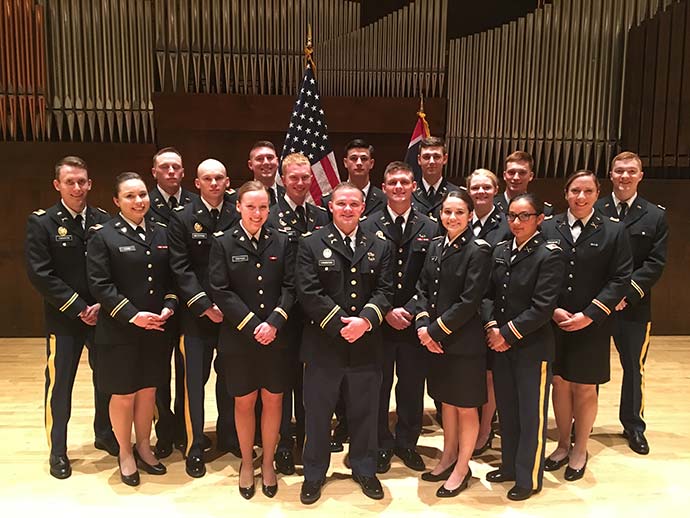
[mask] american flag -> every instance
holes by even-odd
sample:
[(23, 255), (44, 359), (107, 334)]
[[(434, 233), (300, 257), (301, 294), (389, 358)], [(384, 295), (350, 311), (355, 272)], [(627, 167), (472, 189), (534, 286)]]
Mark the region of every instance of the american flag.
[(424, 111), (421, 105), (418, 114), (418, 119), (412, 134), (405, 157), (405, 161), (414, 170), (415, 179), (420, 186), (421, 184), (422, 173), (417, 159), (421, 145), (421, 140), (430, 136), (429, 128)]
[(301, 88), (293, 110), (281, 156), (281, 162), (284, 157), (292, 153), (302, 153), (309, 159), (314, 177), (311, 187), (310, 193), (314, 203), (319, 204), (322, 196), (329, 194), (340, 181), (335, 156), (329, 142), (325, 114), (321, 104), (319, 90), (313, 70), (313, 61), (309, 59), (305, 70)]

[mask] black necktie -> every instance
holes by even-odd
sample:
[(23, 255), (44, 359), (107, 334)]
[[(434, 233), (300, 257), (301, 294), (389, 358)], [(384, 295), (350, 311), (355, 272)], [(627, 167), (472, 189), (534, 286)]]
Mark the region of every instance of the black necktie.
[(145, 241), (146, 239), (146, 234), (144, 230), (141, 226), (137, 226), (136, 231), (138, 235), (141, 239)]
[(77, 214), (74, 219), (75, 222), (83, 229), (84, 229), (84, 219), (82, 215), (81, 214)]
[(273, 188), (269, 188), (268, 191), (269, 191), (270, 201), (270, 205), (274, 205), (276, 202), (276, 198), (275, 191)]
[(397, 216), (395, 220), (396, 232), (396, 238), (399, 244), (401, 242), (403, 237), (404, 231), (403, 227), (404, 225), (404, 220), (403, 216)]
[(168, 202), (170, 209), (173, 209), (178, 206), (178, 202), (175, 196), (170, 196)]
[(346, 251), (350, 257), (353, 255), (352, 245), (351, 247), (352, 240), (350, 236), (345, 236), (344, 238), (344, 242), (346, 249)]
[(622, 221), (625, 217), (628, 211), (628, 206), (627, 202), (621, 202), (619, 206), (619, 219)]
[(474, 235), (477, 236), (478, 236), (481, 231), (482, 225), (481, 221), (478, 219), (472, 224)]
[(582, 221), (578, 219), (573, 224), (571, 228), (571, 234), (573, 238), (573, 241), (576, 242), (580, 236), (583, 229), (583, 225)]
[(251, 243), (255, 249), (258, 249), (258, 241), (255, 237), (251, 237), (250, 240)]
[(219, 217), (220, 214), (218, 208), (214, 208), (210, 210), (210, 212), (213, 222), (213, 229), (215, 230)]
[(520, 250), (516, 247), (512, 249), (510, 259), (511, 264), (515, 259), (519, 251)]
[(427, 192), (427, 198), (429, 201), (433, 200), (433, 199), (435, 195), (435, 190), (433, 186), (430, 186)]
[(295, 210), (297, 217), (299, 223), (303, 228), (306, 227), (306, 220), (305, 207), (301, 205), (298, 205)]

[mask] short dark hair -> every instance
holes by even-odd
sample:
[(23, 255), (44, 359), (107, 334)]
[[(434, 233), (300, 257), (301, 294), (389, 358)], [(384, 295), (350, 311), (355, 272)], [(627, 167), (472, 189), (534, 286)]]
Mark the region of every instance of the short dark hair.
[(88, 172), (87, 165), (85, 161), (81, 158), (76, 156), (65, 156), (56, 163), (55, 168), (55, 179), (59, 180), (60, 173), (62, 166), (68, 166), (77, 168), (82, 169)]
[(366, 142), (365, 140), (358, 138), (350, 141), (346, 144), (344, 152), (346, 157), (351, 149), (359, 148), (363, 148), (368, 150), (370, 157), (374, 157), (374, 147)]
[(591, 176), (593, 179), (598, 190), (600, 190), (600, 183), (595, 173), (589, 170), (583, 170), (579, 170), (573, 173), (567, 178), (564, 190), (567, 193), (568, 190), (573, 181), (579, 178), (587, 176)]
[(359, 191), (362, 196), (362, 200), (364, 203), (364, 194), (362, 190), (354, 184), (348, 181), (346, 181), (338, 184), (334, 187), (330, 194), (330, 200), (332, 201), (335, 195), (335, 193), (341, 190), (348, 189)]
[(242, 198), (246, 193), (254, 191), (264, 191), (269, 197), (270, 202), (270, 197), (267, 189), (263, 183), (259, 181), (255, 180), (251, 180), (246, 182), (238, 189), (237, 194), (237, 201), (240, 202)]
[(259, 140), (254, 143), (251, 147), (249, 151), (249, 156), (251, 159), (252, 152), (257, 149), (259, 148), (266, 147), (271, 149), (277, 156), (277, 152), (276, 149), (274, 145), (271, 141), (265, 140)]
[(157, 158), (161, 155), (165, 153), (173, 153), (179, 156), (179, 157), (182, 162), (182, 155), (176, 148), (169, 146), (161, 149), (156, 152), (153, 157), (153, 167), (157, 166), (156, 165)]
[(526, 162), (528, 165), (530, 171), (533, 171), (534, 164), (534, 160), (531, 154), (525, 151), (520, 150), (516, 150), (507, 156), (504, 161), (504, 170), (506, 170), (508, 162)]
[(460, 199), (465, 202), (467, 206), (469, 211), (474, 211), (474, 206), (473, 201), (468, 192), (464, 189), (460, 189), (456, 190), (451, 190), (445, 194), (442, 200), (441, 207), (445, 203), (447, 199), (452, 198), (456, 198)]
[(141, 177), (138, 173), (134, 172), (124, 172), (117, 175), (115, 179), (114, 197), (117, 198), (119, 192), (119, 188), (121, 184), (129, 180), (135, 179), (143, 181)]
[(421, 155), (423, 149), (430, 147), (443, 147), (443, 153), (446, 154), (447, 152), (446, 142), (443, 138), (434, 136), (429, 136), (421, 140), (420, 145), (419, 154)]
[(620, 161), (636, 160), (639, 165), (641, 171), (642, 169), (642, 163), (641, 159), (639, 155), (631, 151), (623, 151), (614, 157), (611, 162), (611, 170), (613, 170), (615, 162)]
[(537, 195), (527, 192), (516, 195), (509, 203), (508, 208), (510, 210), (510, 206), (517, 201), (521, 200), (525, 200), (532, 205), (533, 209), (538, 216), (544, 213), (544, 205)]
[(405, 162), (399, 161), (393, 161), (386, 166), (383, 176), (384, 182), (385, 182), (387, 176), (394, 172), (400, 171), (404, 171), (410, 174), (414, 181), (414, 172), (409, 164)]

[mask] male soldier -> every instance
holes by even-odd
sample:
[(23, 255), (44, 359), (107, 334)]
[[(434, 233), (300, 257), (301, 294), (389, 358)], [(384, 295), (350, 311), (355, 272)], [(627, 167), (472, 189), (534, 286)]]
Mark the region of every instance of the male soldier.
[(304, 379), (304, 401), (306, 421), (306, 441), (303, 458), (304, 478), (300, 498), (305, 505), (318, 501), (330, 460), (329, 442), (331, 417), (342, 388), (344, 393), (351, 438), (349, 457), (354, 479), (361, 487), (365, 495), (374, 499), (383, 499), (383, 490), (376, 476), (377, 420), (383, 346), (380, 328), (390, 308), (389, 300), (392, 296), (392, 270), (390, 249), (385, 239), (365, 232), (359, 227), (359, 219), (365, 209), (363, 192), (353, 184), (346, 182), (335, 187), (329, 204), (334, 221), (302, 240), (299, 247), (296, 273), (298, 298), (307, 318), (302, 341), (301, 359), (305, 362)]
[[(356, 186), (364, 192), (365, 204), (364, 215), (368, 216), (381, 209), (385, 203), (385, 197), (382, 190), (372, 185), (370, 179), (370, 173), (375, 164), (374, 156), (374, 147), (370, 145), (362, 139), (354, 139), (347, 144), (345, 148), (345, 156), (342, 162), (348, 173), (348, 181)], [(327, 208), (330, 200), (330, 195), (322, 197), (322, 206)]]
[(597, 201), (594, 207), (607, 216), (619, 218), (626, 228), (630, 241), (634, 263), (632, 276), (626, 297), (616, 307), (613, 336), (623, 370), (619, 415), (630, 448), (638, 454), (645, 455), (649, 453), (649, 446), (644, 434), (646, 426), (643, 419), (644, 403), (644, 367), (649, 346), (651, 325), (651, 288), (659, 279), (665, 266), (668, 231), (664, 208), (649, 202), (638, 195), (638, 186), (644, 175), (640, 158), (636, 153), (624, 152), (613, 158), (610, 175), (613, 187), (612, 194)]
[[(281, 165), (285, 194), (279, 198), (269, 215), (267, 225), (274, 228), (287, 232), (290, 237), (290, 241), (296, 244), (302, 236), (306, 236), (328, 224), (329, 220), (326, 209), (306, 202), (306, 197), (309, 192), (313, 176), (309, 160), (299, 152), (285, 156)], [(302, 402), (302, 373), (303, 367), (299, 359), (299, 346), (301, 342), (304, 314), (298, 303), (292, 309), (286, 331), (289, 343), (292, 389), (283, 393), (283, 414), (281, 422), (280, 439), (275, 456), (276, 468), (281, 474), (290, 475), (295, 473), (293, 451), (294, 443), (290, 429), (293, 415), (293, 391), (294, 393), (294, 416), (296, 420), (297, 451), (302, 452), (304, 437), (304, 408)]]
[[(181, 183), (184, 173), (181, 154), (174, 148), (166, 147), (157, 152), (153, 158), (152, 174), (158, 184), (149, 192), (150, 208), (147, 214), (147, 219), (153, 223), (158, 222), (167, 226), (174, 208), (180, 205), (186, 205), (192, 202), (196, 195), (182, 188)], [(156, 395), (156, 404), (158, 415), (158, 420), (156, 424), (156, 432), (158, 439), (156, 447), (156, 453), (159, 458), (166, 458), (172, 453), (173, 443), (177, 444), (179, 448), (183, 448), (183, 406), (182, 395), (184, 391), (182, 375), (183, 368), (181, 355), (179, 351), (178, 337), (176, 332), (173, 344), (171, 342), (171, 353), (175, 351), (175, 372), (176, 370), (174, 413), (170, 409), (171, 400), (170, 381), (157, 388)], [(169, 324), (171, 326), (177, 326), (177, 317), (173, 316)]]
[[(276, 183), (276, 175), (278, 170), (279, 162), (275, 147), (270, 141), (259, 141), (254, 143), (249, 153), (248, 166), (252, 172), (254, 180), (259, 181), (264, 184), (269, 193), (270, 199), (270, 206), (272, 206), (285, 194), (285, 189)], [(232, 200), (236, 201), (234, 195)]]
[[(209, 255), (214, 232), (230, 229), (238, 217), (235, 206), (229, 201), (230, 195), (226, 191), (230, 183), (224, 165), (216, 159), (206, 159), (198, 166), (195, 184), (201, 195), (185, 206), (179, 206), (174, 209), (168, 228), (168, 241), (171, 266), (182, 302), (181, 323), (182, 337), (180, 345), (184, 369), (183, 373), (185, 401), (188, 407), (184, 413), (186, 438), (186, 473), (193, 478), (203, 477), (207, 471), (203, 460), (204, 440), (203, 432), (204, 420), (204, 388), (209, 377), (214, 350), (218, 344), (219, 323), (223, 321), (223, 314), (211, 298), (208, 276)], [(239, 456), (239, 450), (234, 422), (234, 400), (228, 395), (223, 372), (216, 359), (216, 400), (218, 413), (217, 428), (217, 446), (220, 451), (230, 451)]]
[[(534, 164), (533, 157), (527, 152), (518, 150), (507, 156), (504, 162), (504, 169), (503, 176), (506, 186), (504, 193), (498, 194), (494, 197), (494, 205), (505, 215), (508, 211), (509, 202), (516, 196), (527, 192), (529, 184), (535, 177), (533, 170)], [(553, 214), (553, 207), (551, 203), (543, 201), (545, 217)]]
[[(408, 468), (421, 472), (426, 468), (421, 457), (415, 450), (422, 426), (425, 375), (426, 351), (421, 347), (413, 324), (416, 283), (422, 269), (430, 239), (435, 236), (438, 225), (411, 205), (413, 192), (417, 188), (412, 169), (405, 162), (392, 162), (387, 166), (384, 174), (383, 189), (387, 199), (387, 205), (362, 223), (363, 231), (385, 236), (391, 244), (392, 252), (394, 292), (391, 302), (393, 307), (386, 313), (383, 328), (384, 350), (383, 377), (379, 400), (377, 473), (385, 473), (390, 469), (393, 452), (401, 459)], [(397, 420), (394, 437), (389, 429), (388, 414), (394, 369), (398, 379), (395, 390)]]
[(25, 247), (27, 270), (30, 281), (43, 297), (47, 340), (47, 362), (45, 372), (45, 424), (50, 452), (50, 474), (59, 479), (68, 478), (72, 473), (67, 451), (67, 427), (71, 412), (72, 390), (83, 347), (87, 345), (89, 363), (93, 372), (95, 415), (94, 421), (95, 447), (117, 457), (119, 448), (113, 433), (109, 417), (109, 396), (99, 391), (95, 372), (96, 352), (93, 342), (94, 328), (98, 317), (100, 306), (90, 294), (86, 271), (86, 250), (87, 230), (90, 226), (108, 221), (110, 217), (106, 211), (87, 206), (87, 197), (92, 185), (88, 175), (86, 163), (80, 158), (68, 155), (56, 164), (53, 185), (62, 199), (48, 210), (38, 209), (29, 217)]
[(413, 195), (413, 203), (420, 212), (434, 219), (438, 219), (443, 197), (447, 192), (460, 189), (443, 177), (443, 169), (448, 159), (447, 149), (444, 140), (439, 137), (428, 137), (421, 140), (418, 161), (422, 171), (422, 185), (418, 185)]

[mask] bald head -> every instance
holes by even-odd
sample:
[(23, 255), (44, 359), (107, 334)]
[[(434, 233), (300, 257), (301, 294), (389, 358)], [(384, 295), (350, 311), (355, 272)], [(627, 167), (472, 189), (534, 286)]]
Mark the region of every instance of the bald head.
[(224, 165), (220, 161), (210, 158), (201, 162), (197, 169), (197, 177), (195, 180), (195, 185), (200, 192), (201, 197), (210, 205), (214, 207), (218, 207), (223, 199), (225, 191), (229, 186), (229, 179)]

